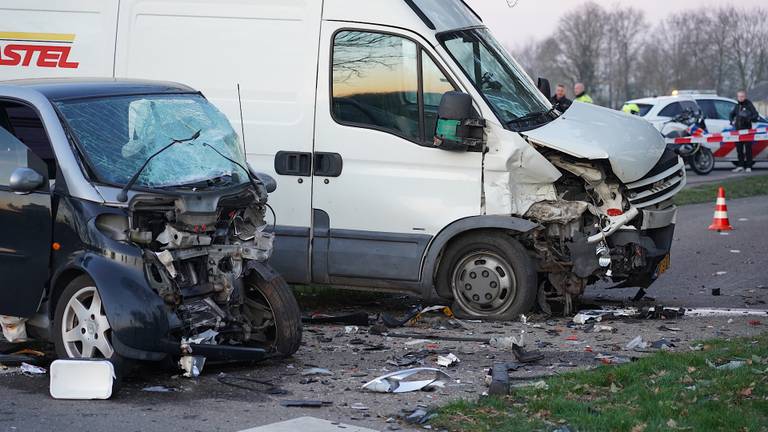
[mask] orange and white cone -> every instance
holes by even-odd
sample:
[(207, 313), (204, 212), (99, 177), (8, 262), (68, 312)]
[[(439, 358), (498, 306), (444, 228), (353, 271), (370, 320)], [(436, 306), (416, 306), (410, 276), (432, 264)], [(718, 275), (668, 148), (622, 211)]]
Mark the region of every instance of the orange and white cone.
[(726, 203), (725, 190), (723, 187), (719, 187), (715, 210), (713, 224), (709, 228), (709, 230), (721, 232), (722, 231), (730, 231), (734, 229), (730, 224), (727, 212), (727, 207)]

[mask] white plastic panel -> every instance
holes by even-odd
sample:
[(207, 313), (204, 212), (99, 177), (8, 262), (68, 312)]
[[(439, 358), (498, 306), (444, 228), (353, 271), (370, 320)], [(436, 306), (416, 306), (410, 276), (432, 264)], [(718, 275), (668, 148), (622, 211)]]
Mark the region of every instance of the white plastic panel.
[(118, 0), (3, 0), (0, 5), (0, 80), (47, 77), (89, 76), (112, 76)]
[(111, 362), (104, 360), (55, 360), (50, 367), (50, 395), (56, 399), (75, 399), (79, 400), (102, 399), (109, 399), (112, 394), (113, 383), (115, 378), (114, 368)]

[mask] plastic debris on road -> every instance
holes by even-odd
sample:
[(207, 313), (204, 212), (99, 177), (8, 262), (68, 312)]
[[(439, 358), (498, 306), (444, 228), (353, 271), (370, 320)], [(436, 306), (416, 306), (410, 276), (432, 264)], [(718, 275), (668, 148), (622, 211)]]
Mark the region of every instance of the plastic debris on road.
[(183, 376), (190, 378), (197, 378), (201, 373), (203, 369), (205, 362), (205, 357), (199, 356), (183, 356), (179, 361), (179, 365), (184, 371)]
[(627, 344), (625, 347), (627, 350), (644, 349), (648, 348), (649, 344), (645, 341), (643, 340), (642, 336), (637, 336), (629, 342)]
[[(370, 381), (362, 386), (362, 388), (370, 391), (382, 393), (403, 393), (422, 390), (429, 391), (439, 387), (443, 387), (451, 377), (440, 369), (432, 368), (414, 368), (387, 374)], [(419, 378), (431, 375), (431, 377), (424, 379), (418, 379)], [(411, 382), (406, 380), (410, 378), (417, 378)]]
[(455, 365), (459, 363), (460, 359), (452, 353), (445, 355), (439, 355), (437, 358), (437, 365), (444, 367), (450, 367)]
[(323, 368), (312, 368), (304, 370), (301, 373), (302, 376), (312, 376), (319, 375), (328, 376), (335, 375), (330, 370)]
[(79, 400), (103, 400), (108, 399), (112, 396), (115, 373), (113, 364), (107, 360), (55, 360), (50, 367), (50, 395), (56, 399)]
[(32, 365), (25, 362), (21, 362), (20, 369), (23, 374), (31, 376), (34, 375), (39, 375), (46, 374), (46, 369), (41, 367)]

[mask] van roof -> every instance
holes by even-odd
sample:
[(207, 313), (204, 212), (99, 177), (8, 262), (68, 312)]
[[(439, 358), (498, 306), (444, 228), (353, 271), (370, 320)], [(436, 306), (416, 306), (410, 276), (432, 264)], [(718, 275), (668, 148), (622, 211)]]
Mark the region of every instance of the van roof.
[(45, 78), (43, 79), (27, 79), (0, 81), (0, 85), (8, 85), (25, 87), (36, 91), (53, 101), (110, 96), (118, 96), (148, 94), (165, 94), (198, 93), (192, 88), (179, 83), (147, 80), (100, 78)]

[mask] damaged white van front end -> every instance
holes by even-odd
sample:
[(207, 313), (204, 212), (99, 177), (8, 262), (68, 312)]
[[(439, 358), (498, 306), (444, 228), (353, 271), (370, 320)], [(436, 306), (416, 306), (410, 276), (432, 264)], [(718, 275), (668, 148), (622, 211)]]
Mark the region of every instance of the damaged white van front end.
[(669, 255), (677, 212), (672, 199), (686, 184), (684, 162), (674, 152), (666, 152), (663, 139), (647, 122), (610, 109), (575, 102), (567, 112), (541, 127), (513, 134), (496, 124), (489, 127), (488, 155), (485, 160), (485, 209), (488, 214), (509, 214), (538, 223), (541, 227), (520, 240), (536, 256), (539, 274), (547, 274), (540, 279), (539, 304), (546, 309), (552, 301), (564, 304), (564, 311), (569, 313), (573, 298), (582, 294), (587, 286), (600, 280), (608, 280), (630, 287), (646, 288), (669, 267)]

